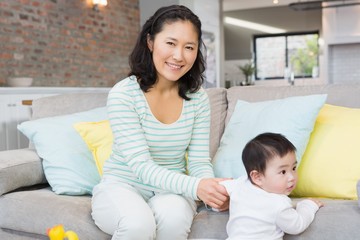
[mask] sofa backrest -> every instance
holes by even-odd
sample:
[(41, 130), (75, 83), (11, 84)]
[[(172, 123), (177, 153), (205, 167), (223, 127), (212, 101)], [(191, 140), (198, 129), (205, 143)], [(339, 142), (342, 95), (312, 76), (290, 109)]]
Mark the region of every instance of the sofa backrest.
[[(73, 93), (69, 94), (65, 94), (46, 97), (34, 100), (32, 106), (32, 120), (48, 117), (70, 114), (83, 111), (89, 110), (97, 107), (106, 106), (107, 97), (108, 93)], [(227, 107), (226, 92), (226, 88), (210, 88), (206, 90), (209, 96), (211, 107), (211, 122), (210, 145), (210, 155), (213, 157), (219, 144), (221, 136), (224, 130), (224, 122), (225, 120)]]
[[(206, 89), (210, 100), (211, 110), (210, 150), (210, 156), (213, 158), (219, 145), (225, 127), (233, 112), (238, 99), (251, 102), (263, 101), (288, 97), (305, 95), (326, 93), (328, 94), (327, 103), (340, 106), (349, 107), (355, 107), (360, 108), (360, 84), (331, 84), (329, 85), (293, 86), (275, 86), (271, 87), (267, 86), (237, 86), (229, 89), (221, 88), (210, 88)], [(32, 119), (75, 113), (106, 105), (107, 93), (73, 93), (46, 97), (34, 100), (32, 108), (33, 112)]]
[(224, 125), (227, 112), (227, 108), (226, 89), (224, 88), (208, 88), (206, 90), (208, 94), (210, 103), (211, 113), (210, 139), (210, 157), (213, 158), (219, 145), (221, 137), (223, 133), (225, 125)]
[(64, 94), (46, 97), (33, 100), (32, 107), (32, 120), (40, 118), (57, 116), (62, 115), (70, 114), (78, 112), (85, 111), (95, 108), (99, 107), (106, 106), (107, 97), (108, 93), (71, 93), (69, 94)]
[(346, 84), (311, 85), (303, 86), (256, 86), (237, 86), (229, 88), (224, 92), (222, 88), (208, 89), (207, 90), (210, 100), (212, 113), (211, 114), (210, 151), (210, 156), (213, 158), (219, 146), (220, 140), (225, 128), (233, 113), (237, 100), (241, 99), (242, 101), (254, 102), (278, 99), (294, 96), (302, 96), (314, 94), (328, 94), (326, 103), (339, 106), (360, 108), (360, 83), (348, 83)]
[(315, 94), (328, 94), (326, 103), (339, 106), (348, 107), (353, 107), (360, 108), (360, 84), (355, 83), (353, 84), (338, 84), (320, 85), (298, 86), (261, 86), (233, 87), (227, 90), (228, 109), (225, 123), (225, 127), (230, 119), (234, 110), (236, 103), (239, 99), (250, 102), (254, 102), (278, 99), (294, 96), (301, 96)]

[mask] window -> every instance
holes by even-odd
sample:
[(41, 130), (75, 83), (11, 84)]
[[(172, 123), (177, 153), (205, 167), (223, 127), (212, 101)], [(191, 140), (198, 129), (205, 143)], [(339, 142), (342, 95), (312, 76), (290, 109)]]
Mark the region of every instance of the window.
[(318, 45), (319, 31), (312, 31), (314, 32), (290, 33), (278, 34), (256, 35), (253, 37), (254, 47), (256, 72), (255, 77), (257, 80), (262, 79), (271, 79), (288, 78), (293, 73), (295, 78), (300, 78), (317, 77), (319, 64), (318, 55)]

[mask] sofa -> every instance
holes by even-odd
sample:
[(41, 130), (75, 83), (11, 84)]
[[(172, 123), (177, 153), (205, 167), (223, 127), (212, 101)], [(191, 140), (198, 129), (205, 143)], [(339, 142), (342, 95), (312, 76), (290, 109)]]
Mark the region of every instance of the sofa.
[[(94, 223), (91, 217), (91, 195), (72, 196), (54, 193), (48, 183), (42, 164), (42, 160), (31, 142), (29, 148), (5, 151), (0, 152), (0, 239), (48, 239), (45, 233), (47, 229), (58, 224), (63, 224), (65, 229), (70, 229), (76, 232), (81, 240), (92, 240), (111, 239), (111, 237), (100, 230)], [(239, 99), (249, 102), (258, 102), (297, 96), (303, 96), (315, 94), (327, 94), (326, 103), (351, 108), (360, 108), (360, 84), (330, 84), (326, 85), (292, 86), (236, 86), (228, 89), (222, 88), (212, 88), (206, 89), (210, 99), (211, 111), (210, 154), (214, 157), (221, 141), (221, 138), (235, 108), (236, 103)], [(319, 210), (313, 222), (307, 230), (298, 235), (285, 235), (283, 239), (304, 239), (308, 240), (335, 239), (357, 239), (360, 234), (360, 207), (357, 199), (324, 198), (325, 207)], [(88, 110), (106, 105), (107, 93), (79, 93), (77, 94), (68, 94), (46, 97), (34, 100), (32, 106), (32, 120), (69, 114)], [(219, 212), (211, 211), (199, 203), (198, 212), (193, 223), (189, 239), (226, 239), (226, 225), (228, 218), (228, 212)], [(360, 182), (357, 186), (358, 194), (360, 189)], [(294, 204), (300, 198), (293, 198)]]

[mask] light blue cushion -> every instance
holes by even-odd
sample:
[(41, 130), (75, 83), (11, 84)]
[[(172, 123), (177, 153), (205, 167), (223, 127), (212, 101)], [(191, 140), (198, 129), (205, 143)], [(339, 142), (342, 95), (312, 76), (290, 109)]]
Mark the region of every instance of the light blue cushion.
[(273, 132), (280, 133), (287, 137), (294, 145), (297, 149), (296, 157), (299, 163), (304, 152), (315, 123), (316, 118), (321, 108), (325, 103), (327, 95), (323, 94), (321, 95), (316, 95), (300, 96), (274, 100), (268, 101), (251, 103), (240, 100), (236, 104), (234, 112), (225, 130), (221, 140), (219, 148), (214, 157), (214, 166), (215, 176), (220, 177), (231, 177), (236, 178), (246, 173), (242, 160), (242, 152), (247, 142), (259, 134), (265, 132)]
[(43, 166), (45, 175), (54, 192), (58, 194), (75, 195), (91, 194), (94, 186), (99, 182), (100, 178), (94, 161), (91, 153), (85, 143), (72, 125), (77, 122), (98, 121), (106, 119), (107, 115), (106, 107), (102, 107), (86, 111), (73, 114), (39, 119), (24, 122), (18, 125), (18, 129), (33, 143), (39, 156), (43, 159)]

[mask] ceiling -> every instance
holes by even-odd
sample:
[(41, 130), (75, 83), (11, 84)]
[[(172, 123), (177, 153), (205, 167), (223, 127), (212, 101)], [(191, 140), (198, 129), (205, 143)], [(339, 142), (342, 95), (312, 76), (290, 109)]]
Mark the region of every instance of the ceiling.
[(273, 7), (287, 5), (294, 2), (297, 2), (297, 0), (278, 0), (278, 4), (274, 4), (272, 0), (223, 0), (223, 11), (230, 11), (248, 9), (254, 8)]
[(223, 10), (224, 12), (228, 11), (232, 11), (248, 9), (265, 8), (269, 7), (286, 6), (293, 3), (296, 4), (291, 7), (295, 10), (311, 10), (325, 8), (334, 7), (338, 7), (351, 6), (360, 5), (360, 0), (321, 0), (323, 1), (307, 0), (304, 1), (300, 0), (277, 0), (277, 4), (273, 4), (274, 0), (223, 0)]

